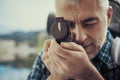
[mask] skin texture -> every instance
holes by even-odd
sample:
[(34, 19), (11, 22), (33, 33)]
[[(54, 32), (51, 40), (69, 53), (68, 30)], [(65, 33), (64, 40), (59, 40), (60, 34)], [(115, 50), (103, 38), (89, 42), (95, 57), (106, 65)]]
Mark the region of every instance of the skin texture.
[(100, 8), (98, 0), (93, 0), (93, 2), (90, 0), (56, 0), (56, 16), (59, 17), (64, 17), (65, 20), (69, 21), (72, 25), (70, 26), (70, 30), (72, 42), (63, 42), (60, 44), (59, 44), (53, 39), (46, 40), (44, 44), (44, 47), (42, 59), (44, 63), (48, 69), (51, 73), (51, 75), (46, 79), (49, 80), (66, 80), (70, 78), (77, 80), (104, 80), (100, 74), (90, 61), (91, 59), (95, 57), (101, 48), (104, 43), (106, 39), (107, 27), (110, 23), (112, 14), (112, 9), (109, 5), (109, 7), (105, 12), (105, 10)]

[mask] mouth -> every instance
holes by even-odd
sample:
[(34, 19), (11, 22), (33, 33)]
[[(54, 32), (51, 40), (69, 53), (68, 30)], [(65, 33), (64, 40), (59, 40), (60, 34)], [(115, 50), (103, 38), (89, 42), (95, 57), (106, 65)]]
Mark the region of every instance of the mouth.
[(76, 41), (73, 42), (78, 43), (76, 44), (80, 45), (85, 49), (86, 53), (90, 53), (95, 49), (93, 43), (89, 41), (88, 41), (81, 43), (80, 43)]
[(92, 44), (90, 42), (90, 44), (83, 46), (83, 47), (87, 53), (93, 52), (91, 51), (94, 49)]

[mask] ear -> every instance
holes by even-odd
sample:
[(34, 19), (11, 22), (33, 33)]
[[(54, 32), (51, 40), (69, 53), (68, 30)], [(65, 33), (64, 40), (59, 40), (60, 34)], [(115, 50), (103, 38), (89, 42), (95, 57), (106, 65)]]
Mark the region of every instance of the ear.
[(110, 23), (112, 18), (113, 10), (112, 6), (109, 6), (107, 13), (108, 21), (108, 26)]

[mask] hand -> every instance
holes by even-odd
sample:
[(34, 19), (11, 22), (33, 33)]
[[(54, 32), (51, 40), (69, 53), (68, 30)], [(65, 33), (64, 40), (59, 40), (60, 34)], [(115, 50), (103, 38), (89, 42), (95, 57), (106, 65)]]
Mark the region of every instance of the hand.
[(51, 74), (53, 75), (51, 75), (46, 79), (49, 80), (57, 80), (55, 79), (60, 80), (69, 80), (61, 76), (55, 75)]
[[(51, 75), (46, 79), (49, 80), (57, 80), (55, 79), (60, 80), (69, 80), (60, 76), (52, 75)], [(83, 80), (81, 79), (74, 79), (77, 80)]]
[[(44, 48), (43, 55), (42, 59), (46, 66), (53, 75), (56, 74), (60, 74), (58, 75), (63, 76), (68, 79), (71, 78), (78, 80), (83, 79), (86, 77), (90, 80), (89, 77), (91, 77), (91, 75), (93, 75), (97, 73), (98, 74), (97, 70), (94, 67), (89, 60), (87, 55), (85, 51), (82, 47), (82, 46), (79, 45), (73, 42), (61, 43), (60, 45), (54, 40), (47, 40), (44, 45)], [(96, 75), (91, 79), (92, 80), (97, 76)]]
[(46, 40), (44, 44), (44, 47), (42, 59), (44, 63), (50, 72), (51, 74), (48, 78), (47, 80), (56, 80), (57, 77), (57, 80), (69, 80), (67, 79), (66, 78), (64, 75), (62, 75), (57, 71), (58, 69), (55, 61), (53, 60), (54, 58), (52, 57), (55, 57), (50, 54), (52, 54), (50, 50), (51, 40)]
[(83, 47), (73, 42), (70, 42), (64, 43), (62, 41), (61, 46), (65, 49), (67, 49), (67, 53), (69, 53), (69, 56), (67, 58), (68, 62), (64, 63), (67, 64), (68, 73), (66, 74), (71, 74), (68, 76), (70, 76), (76, 80), (81, 80), (82, 77), (86, 75), (86, 72), (87, 74), (89, 70), (91, 66), (92, 66), (90, 61), (87, 55), (87, 54), (83, 48)]

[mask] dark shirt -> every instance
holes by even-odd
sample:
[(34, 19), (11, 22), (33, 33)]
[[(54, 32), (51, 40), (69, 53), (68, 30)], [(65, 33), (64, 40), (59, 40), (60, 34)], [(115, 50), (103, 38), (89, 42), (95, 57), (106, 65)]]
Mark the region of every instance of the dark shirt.
[[(93, 59), (91, 61), (93, 64), (104, 78), (106, 79), (104, 80), (119, 80), (120, 78), (120, 68), (116, 67), (114, 67), (113, 63), (114, 65), (114, 63), (112, 59), (111, 54), (110, 52), (113, 38), (112, 37), (110, 32), (108, 30), (107, 35), (107, 39), (105, 43), (99, 52), (97, 56)], [(27, 80), (46, 80), (47, 78), (50, 74), (50, 73), (46, 67), (45, 66), (41, 59), (42, 53), (43, 52), (39, 53), (38, 57), (37, 57), (33, 66), (33, 68), (28, 77)]]

